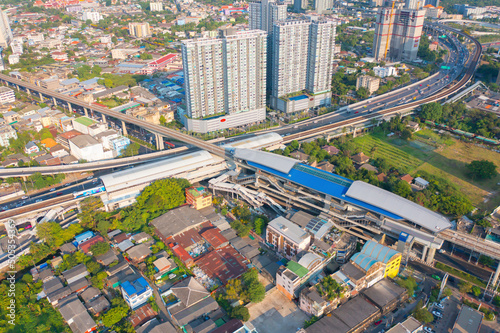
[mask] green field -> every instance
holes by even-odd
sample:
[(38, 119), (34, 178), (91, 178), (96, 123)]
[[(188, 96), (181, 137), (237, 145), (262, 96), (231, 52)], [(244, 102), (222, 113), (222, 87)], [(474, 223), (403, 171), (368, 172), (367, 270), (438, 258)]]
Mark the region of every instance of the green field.
[(479, 181), (470, 179), (467, 175), (466, 165), (472, 161), (485, 159), (494, 162), (500, 171), (500, 154), (477, 146), (447, 137), (442, 137), (431, 130), (422, 130), (414, 134), (414, 140), (406, 141), (396, 137), (386, 137), (387, 133), (377, 132), (353, 139), (355, 143), (361, 148), (364, 153), (372, 158), (384, 158), (390, 166), (397, 168), (401, 171), (415, 175), (420, 170), (425, 171), (434, 175), (448, 180), (457, 186), (471, 200), (472, 204), (481, 209), (490, 210), (500, 205), (500, 197), (499, 188), (500, 176), (498, 175), (493, 179)]

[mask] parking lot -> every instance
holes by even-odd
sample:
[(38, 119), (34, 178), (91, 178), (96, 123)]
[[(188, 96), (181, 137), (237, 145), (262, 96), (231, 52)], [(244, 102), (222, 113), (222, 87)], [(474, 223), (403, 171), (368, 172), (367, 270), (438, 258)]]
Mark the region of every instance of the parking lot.
[(288, 299), (276, 289), (274, 289), (268, 293), (263, 301), (259, 303), (253, 304), (248, 307), (250, 315), (250, 319), (249, 321), (259, 333), (271, 333), (282, 332), (293, 333), (303, 327), (305, 320), (309, 318), (304, 312), (300, 310), (296, 304)]
[(452, 329), (459, 312), (460, 308), (460, 303), (456, 296), (452, 295), (447, 300), (442, 301), (443, 309), (441, 309), (436, 306), (430, 307), (429, 310), (432, 314), (435, 310), (443, 316), (441, 317), (434, 315), (435, 319), (432, 323), (425, 325), (432, 328), (434, 332), (451, 332)]

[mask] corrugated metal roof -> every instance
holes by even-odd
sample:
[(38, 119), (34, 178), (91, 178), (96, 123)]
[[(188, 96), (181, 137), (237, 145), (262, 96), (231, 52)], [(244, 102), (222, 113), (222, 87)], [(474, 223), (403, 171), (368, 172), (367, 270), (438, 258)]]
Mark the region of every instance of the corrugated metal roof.
[(102, 176), (101, 179), (107, 191), (113, 191), (138, 185), (153, 181), (159, 179), (167, 178), (175, 175), (181, 172), (198, 169), (216, 162), (216, 158), (206, 151), (197, 151), (192, 153), (151, 163), (147, 163), (134, 168)]
[(354, 198), (383, 209), (404, 218), (433, 232), (438, 232), (451, 227), (451, 223), (445, 217), (426, 208), (397, 195), (370, 184), (360, 181), (355, 181), (349, 188), (346, 193), (346, 197)]
[(241, 148), (254, 149), (264, 147), (282, 142), (282, 137), (278, 134), (273, 132), (271, 133), (267, 133), (262, 135), (254, 136), (241, 140), (236, 141), (232, 143), (224, 145), (223, 148)]
[(255, 150), (240, 148), (236, 148), (233, 153), (234, 157), (244, 160), (248, 162), (258, 163), (262, 165), (273, 169), (278, 171), (282, 173), (288, 174), (293, 167), (299, 161), (294, 159), (272, 153)]

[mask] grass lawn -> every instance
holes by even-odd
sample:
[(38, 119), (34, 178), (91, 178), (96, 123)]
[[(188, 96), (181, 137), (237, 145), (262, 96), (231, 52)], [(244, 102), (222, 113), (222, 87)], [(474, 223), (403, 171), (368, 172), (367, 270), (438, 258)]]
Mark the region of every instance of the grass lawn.
[(472, 204), (481, 209), (491, 210), (500, 204), (500, 192), (497, 184), (500, 180), (500, 174), (493, 179), (480, 181), (470, 179), (466, 173), (466, 165), (472, 161), (485, 159), (494, 162), (500, 171), (500, 154), (451, 138), (443, 138), (432, 130), (421, 130), (414, 135), (414, 140), (406, 141), (393, 137), (388, 138), (385, 133), (374, 133), (353, 139), (355, 143), (362, 149), (364, 153), (372, 158), (384, 158), (391, 166), (402, 169), (414, 176), (420, 170), (428, 172), (442, 178), (447, 179), (456, 185), (471, 200)]

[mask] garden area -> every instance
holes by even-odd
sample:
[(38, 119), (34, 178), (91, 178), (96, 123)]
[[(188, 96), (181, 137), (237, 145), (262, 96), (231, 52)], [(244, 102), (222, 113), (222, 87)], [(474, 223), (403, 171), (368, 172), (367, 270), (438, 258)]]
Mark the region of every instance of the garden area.
[(489, 211), (500, 205), (500, 196), (495, 185), (500, 181), (500, 174), (490, 179), (472, 179), (467, 165), (474, 161), (486, 160), (492, 162), (500, 168), (500, 155), (470, 143), (458, 140), (446, 134), (441, 135), (429, 129), (424, 129), (412, 134), (411, 140), (404, 140), (396, 136), (387, 137), (388, 131), (377, 129), (373, 133), (353, 139), (357, 148), (373, 159), (382, 159), (390, 167), (396, 168), (402, 173), (408, 173), (415, 177), (419, 175), (429, 181), (428, 177), (441, 178), (466, 196), (474, 206), (486, 211)]

